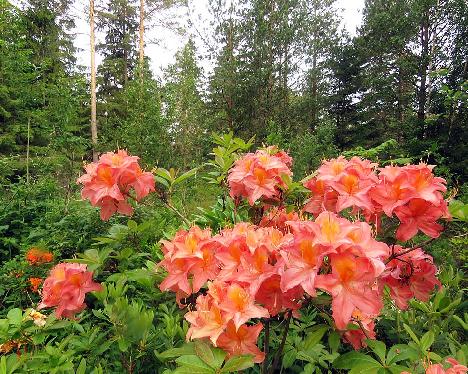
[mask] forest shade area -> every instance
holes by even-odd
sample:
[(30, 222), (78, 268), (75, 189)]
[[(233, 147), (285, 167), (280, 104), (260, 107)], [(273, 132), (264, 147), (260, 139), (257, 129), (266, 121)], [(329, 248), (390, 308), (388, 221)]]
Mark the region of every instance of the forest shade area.
[[(366, 0), (362, 11), (362, 24), (352, 36), (343, 27), (334, 0), (268, 0), (208, 1), (208, 11), (213, 22), (208, 29), (186, 29), (188, 42), (177, 52), (175, 62), (157, 76), (150, 69), (151, 60), (159, 57), (143, 55), (143, 64), (139, 58), (142, 46), (139, 35), (148, 35), (153, 22), (176, 22), (172, 19), (161, 20), (166, 11), (177, 9), (188, 14), (197, 6), (197, 1), (155, 0), (150, 1), (110, 0), (95, 5), (96, 29), (104, 38), (95, 48), (102, 58), (97, 67), (97, 151), (104, 152), (120, 148), (140, 157), (146, 167), (162, 166), (185, 170), (204, 162), (212, 147), (210, 134), (231, 132), (246, 140), (254, 136), (256, 145), (275, 144), (289, 151), (295, 160), (294, 173), (300, 177), (316, 168), (321, 160), (343, 153), (347, 156), (357, 155), (386, 163), (426, 162), (437, 165), (437, 172), (462, 194), (467, 175), (468, 83), (468, 3), (464, 0)], [(18, 246), (16, 235), (27, 236), (29, 243), (46, 234), (42, 230), (34, 234), (24, 231), (43, 211), (34, 204), (46, 204), (47, 199), (65, 196), (65, 212), (70, 198), (77, 200), (76, 177), (81, 173), (83, 162), (92, 160), (89, 69), (77, 64), (77, 55), (89, 53), (73, 47), (75, 20), (71, 11), (80, 5), (70, 0), (29, 0), (20, 4), (0, 0), (0, 180), (5, 201), (2, 214), (3, 250), (7, 251)], [(199, 55), (212, 62), (212, 69), (203, 71)]]

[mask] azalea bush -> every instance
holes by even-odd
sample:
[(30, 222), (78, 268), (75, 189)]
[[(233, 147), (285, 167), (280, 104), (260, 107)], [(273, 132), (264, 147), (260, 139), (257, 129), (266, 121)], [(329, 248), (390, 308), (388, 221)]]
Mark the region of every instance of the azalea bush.
[[(45, 280), (32, 280), (31, 287), (41, 295), (26, 309), (12, 309), (0, 324), (4, 364), (15, 370), (50, 370), (39, 350), (53, 357), (54, 348), (69, 352), (57, 367), (78, 372), (129, 372), (225, 373), (246, 370), (263, 373), (332, 371), (410, 373), (466, 373), (466, 347), (463, 343), (468, 321), (462, 315), (461, 274), (449, 266), (441, 272), (426, 249), (441, 236), (447, 225), (465, 220), (464, 209), (447, 190), (446, 181), (434, 174), (434, 167), (424, 164), (382, 166), (360, 157), (325, 159), (315, 173), (295, 182), (292, 174), (293, 158), (273, 145), (249, 153), (252, 143), (226, 135), (216, 137), (212, 161), (184, 173), (158, 168), (145, 172), (137, 158), (123, 150), (103, 154), (98, 161), (87, 165), (78, 181), (83, 187), (80, 195), (98, 209), (103, 221), (117, 215), (130, 216), (142, 206), (169, 214), (173, 218), (113, 225), (108, 235), (96, 239), (94, 247), (53, 267)], [(180, 186), (196, 176), (219, 192), (211, 207), (200, 208), (196, 214), (187, 215), (174, 198)], [(146, 235), (161, 224), (159, 244)], [(35, 254), (35, 266), (49, 266), (40, 251)], [(175, 227), (173, 219), (179, 220), (181, 228)], [(91, 348), (98, 341), (101, 349)], [(100, 357), (106, 351), (107, 359)]]

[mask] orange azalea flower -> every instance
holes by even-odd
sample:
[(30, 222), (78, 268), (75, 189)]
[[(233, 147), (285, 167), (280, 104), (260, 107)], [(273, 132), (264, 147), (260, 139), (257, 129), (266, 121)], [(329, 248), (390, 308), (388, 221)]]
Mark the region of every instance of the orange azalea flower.
[(138, 157), (129, 155), (123, 150), (119, 150), (117, 153), (109, 152), (101, 156), (98, 162), (91, 163), (85, 166), (86, 173), (77, 179), (77, 183), (83, 184), (84, 187), (81, 193), (82, 198), (90, 200), (91, 204), (101, 208), (100, 216), (102, 220), (108, 220), (114, 213), (118, 212), (125, 215), (131, 215), (133, 211), (132, 207), (128, 202), (130, 189), (134, 189), (136, 196), (135, 200), (139, 201), (155, 190), (155, 183), (153, 174), (149, 172), (144, 172), (138, 164)]
[(47, 251), (37, 247), (33, 247), (28, 250), (28, 251), (25, 256), (30, 265), (37, 265), (45, 263), (48, 263), (53, 261), (53, 254)]
[(39, 286), (42, 284), (43, 280), (42, 278), (38, 278), (33, 277), (29, 278), (30, 287), (33, 292), (39, 292)]
[(278, 198), (280, 191), (279, 187), (286, 187), (282, 177), (287, 176), (291, 176), (293, 172), (289, 169), (290, 163), (290, 158), (285, 152), (278, 152), (274, 154), (269, 153), (274, 151), (272, 147), (265, 150), (259, 150), (255, 153), (249, 153), (242, 158), (235, 162), (234, 167), (229, 171), (228, 181), (230, 189), (230, 194), (232, 198), (243, 197), (247, 199), (250, 205), (254, 205), (257, 200), (264, 199)]
[(55, 313), (58, 318), (64, 317), (73, 318), (76, 313), (84, 309), (86, 305), (84, 304), (85, 294), (88, 292), (101, 290), (102, 286), (92, 281), (92, 272), (86, 270), (88, 265), (73, 263), (60, 263), (53, 268), (44, 282), (42, 292), (42, 298), (41, 302), (38, 306), (38, 310), (48, 307), (56, 307)]
[(262, 323), (252, 326), (243, 325), (237, 328), (233, 322), (230, 322), (227, 327), (225, 332), (219, 337), (217, 344), (218, 347), (228, 352), (229, 357), (234, 356), (247, 354), (254, 355), (253, 362), (259, 363), (263, 361), (266, 355), (256, 345), (258, 337), (263, 327)]

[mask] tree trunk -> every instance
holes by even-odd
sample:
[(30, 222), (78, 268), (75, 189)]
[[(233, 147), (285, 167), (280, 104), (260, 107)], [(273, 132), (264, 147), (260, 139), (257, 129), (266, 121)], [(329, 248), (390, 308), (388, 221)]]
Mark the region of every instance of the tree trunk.
[(141, 81), (143, 81), (144, 56), (144, 15), (145, 17), (144, 10), (144, 0), (140, 0), (140, 12), (139, 33), (139, 72)]
[(423, 16), (421, 23), (420, 30), (421, 55), (420, 59), (419, 70), (420, 86), (418, 92), (418, 109), (417, 116), (419, 121), (423, 124), (426, 117), (427, 89), (427, 80), (429, 61), (429, 11), (427, 10)]
[(93, 160), (95, 163), (98, 159), (97, 148), (97, 131), (96, 108), (96, 80), (95, 57), (95, 45), (94, 22), (94, 0), (90, 0), (90, 36), (91, 70), (91, 85), (90, 89), (91, 93), (91, 134), (93, 150)]

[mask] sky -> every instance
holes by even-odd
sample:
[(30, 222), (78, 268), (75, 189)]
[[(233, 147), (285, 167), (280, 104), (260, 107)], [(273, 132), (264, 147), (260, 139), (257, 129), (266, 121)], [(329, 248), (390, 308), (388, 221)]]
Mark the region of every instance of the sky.
[[(156, 19), (150, 30), (146, 32), (145, 49), (145, 55), (151, 59), (151, 68), (156, 77), (162, 78), (164, 69), (175, 61), (175, 53), (182, 48), (190, 35), (193, 35), (198, 47), (203, 50), (203, 44), (197, 34), (201, 33), (208, 21), (207, 0), (192, 0), (190, 14), (184, 8), (166, 14), (167, 19), (173, 19), (186, 29), (185, 36), (166, 26), (161, 26)], [(72, 8), (72, 13), (76, 20), (76, 27), (73, 31), (76, 35), (74, 41), (75, 46), (80, 50), (78, 54), (78, 63), (88, 68), (90, 59), (88, 13), (88, 0), (78, 0)], [(355, 34), (356, 28), (361, 24), (362, 16), (361, 12), (364, 6), (364, 0), (337, 0), (336, 6), (338, 15), (342, 17), (343, 25), (351, 35)], [(199, 63), (205, 72), (209, 72), (211, 68), (210, 62), (201, 58)], [(98, 42), (103, 40), (104, 34), (97, 32), (96, 37)], [(95, 60), (99, 64), (102, 59), (98, 53)], [(99, 6), (99, 0), (95, 0), (95, 5)]]

